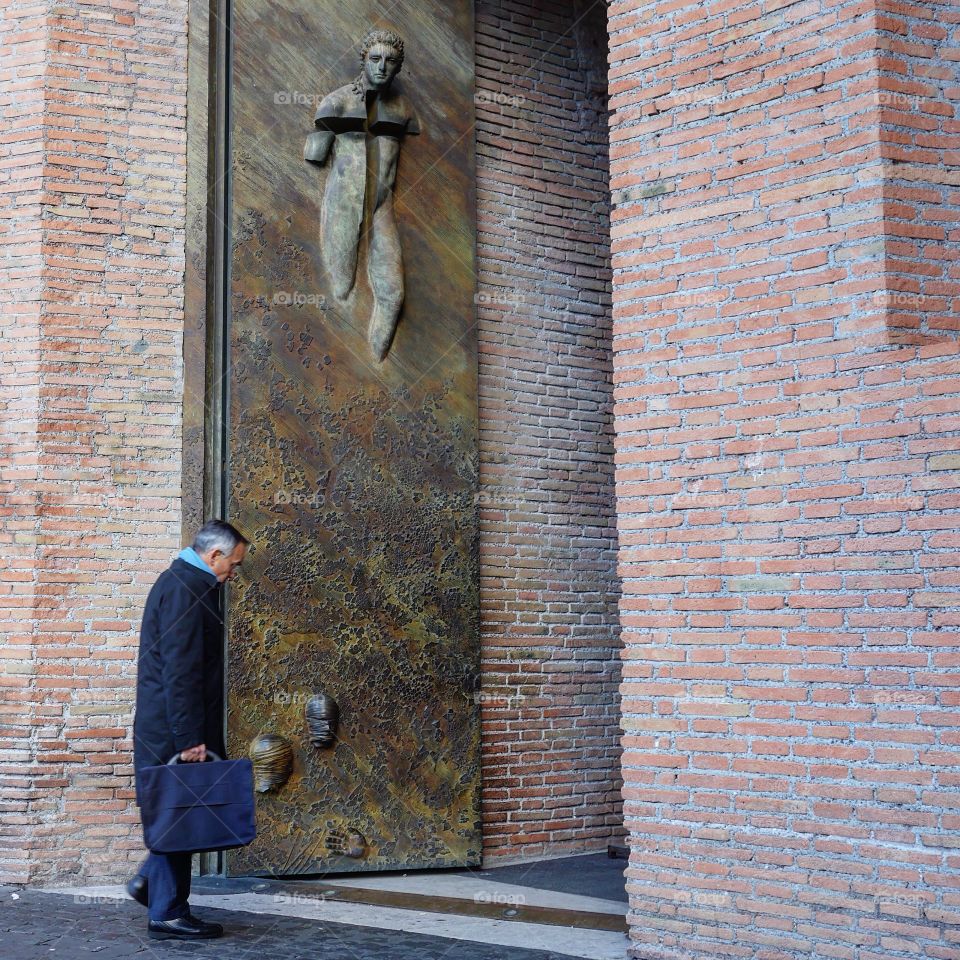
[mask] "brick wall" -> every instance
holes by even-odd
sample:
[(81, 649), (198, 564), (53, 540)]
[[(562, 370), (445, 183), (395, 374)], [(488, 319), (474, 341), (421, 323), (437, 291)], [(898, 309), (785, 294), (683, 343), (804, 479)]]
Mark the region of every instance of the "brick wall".
[(486, 856), (526, 856), (597, 849), (621, 831), (617, 687), (619, 679), (612, 461), (605, 15), (603, 6), (586, 3), (552, 4), (539, 0), (482, 0), (477, 4), (478, 220), (481, 472), (481, 554), (483, 657), (484, 847)]
[(43, 7), (18, 0), (0, 7), (0, 196), (0, 558), (0, 709), (0, 875), (21, 883), (30, 877), (25, 865), (30, 850), (29, 761), (35, 708), (30, 695), (33, 679), (32, 644), (36, 597), (36, 516), (38, 369), (41, 311), (41, 237), (39, 214), (42, 193), (44, 72)]
[[(2, 435), (3, 481), (14, 480), (12, 512), (7, 498), (0, 529), (5, 559), (12, 535), (23, 543), (0, 578), (0, 606), (25, 581), (36, 597), (32, 610), (16, 609), (4, 646), (5, 682), (18, 692), (14, 711), (5, 696), (3, 723), (13, 723), (15, 792), (3, 792), (20, 845), (32, 851), (30, 867), (10, 865), (3, 877), (38, 881), (54, 877), (120, 875), (141, 853), (137, 813), (131, 804), (131, 720), (137, 631), (144, 595), (179, 543), (181, 354), (185, 159), (185, 3), (151, 0), (135, 5), (65, 2), (20, 24), (27, 36), (4, 66), (2, 108), (5, 116), (4, 176), (22, 179), (4, 199), (5, 300), (14, 299), (16, 312), (3, 311), (4, 344), (0, 390), (35, 408), (34, 434), (17, 454), (8, 426)], [(27, 165), (44, 160), (42, 189)], [(16, 29), (17, 3), (2, 24)], [(11, 452), (23, 463), (7, 474)], [(43, 263), (42, 309), (36, 278)], [(17, 406), (6, 411), (22, 423)]]
[(609, 4), (611, 51), (615, 416), (625, 670), (623, 693), (625, 816), (633, 852), (628, 874), (634, 955), (642, 958), (801, 957), (883, 958), (960, 956), (958, 655), (957, 623), (960, 390), (956, 321), (959, 289), (956, 162), (958, 29), (956, 7), (796, 2), (754, 3), (620, 0)]

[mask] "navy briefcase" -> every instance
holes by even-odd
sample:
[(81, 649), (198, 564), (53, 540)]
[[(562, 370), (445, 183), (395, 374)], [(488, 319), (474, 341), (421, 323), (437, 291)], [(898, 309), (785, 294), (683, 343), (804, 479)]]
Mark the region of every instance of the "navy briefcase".
[(252, 762), (248, 759), (222, 760), (208, 750), (207, 757), (214, 757), (214, 761), (178, 763), (179, 753), (165, 765), (145, 767), (139, 773), (140, 809), (146, 847), (154, 853), (178, 853), (226, 850), (248, 845), (256, 837)]

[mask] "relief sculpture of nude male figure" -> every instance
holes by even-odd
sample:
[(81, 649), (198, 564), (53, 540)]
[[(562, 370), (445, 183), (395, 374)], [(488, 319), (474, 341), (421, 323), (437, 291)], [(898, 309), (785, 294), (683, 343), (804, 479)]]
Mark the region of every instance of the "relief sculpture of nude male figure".
[(362, 71), (358, 79), (325, 95), (316, 112), (314, 132), (307, 137), (303, 158), (316, 165), (330, 164), (322, 206), (320, 230), (322, 259), (335, 298), (345, 301), (355, 287), (361, 233), (366, 222), (368, 234), (367, 273), (374, 302), (366, 338), (377, 361), (385, 360), (393, 339), (405, 295), (402, 255), (394, 211), (393, 194), (402, 137), (420, 132), (419, 120), (406, 97), (390, 88), (404, 61), (404, 42), (397, 34), (377, 29), (369, 33), (361, 46)]

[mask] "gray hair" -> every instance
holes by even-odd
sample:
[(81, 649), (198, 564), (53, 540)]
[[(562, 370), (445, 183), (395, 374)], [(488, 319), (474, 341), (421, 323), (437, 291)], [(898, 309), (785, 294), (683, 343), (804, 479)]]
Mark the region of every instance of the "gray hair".
[(204, 524), (195, 537), (192, 547), (198, 554), (202, 555), (215, 549), (219, 550), (226, 556), (231, 555), (238, 544), (249, 544), (249, 540), (230, 524), (218, 519), (213, 519)]

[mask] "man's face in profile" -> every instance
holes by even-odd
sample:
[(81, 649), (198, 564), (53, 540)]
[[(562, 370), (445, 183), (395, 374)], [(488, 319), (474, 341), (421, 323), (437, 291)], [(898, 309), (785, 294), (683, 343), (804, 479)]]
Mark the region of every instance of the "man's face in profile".
[(236, 546), (231, 554), (227, 555), (218, 550), (213, 550), (203, 558), (213, 571), (221, 583), (234, 579), (236, 574), (246, 555), (247, 545), (242, 543)]
[(396, 49), (387, 44), (377, 43), (370, 47), (366, 55), (364, 63), (364, 69), (367, 81), (372, 89), (379, 91), (387, 88), (400, 70), (401, 64), (401, 59)]

